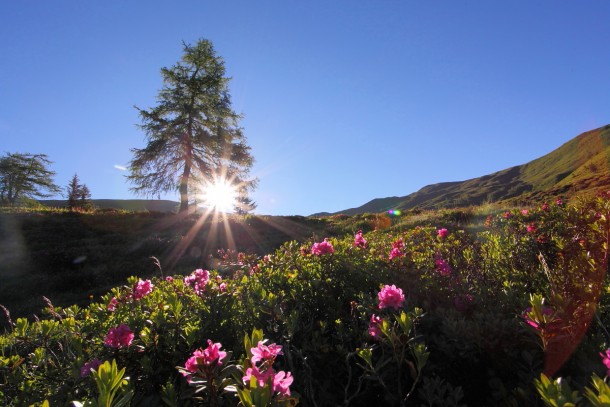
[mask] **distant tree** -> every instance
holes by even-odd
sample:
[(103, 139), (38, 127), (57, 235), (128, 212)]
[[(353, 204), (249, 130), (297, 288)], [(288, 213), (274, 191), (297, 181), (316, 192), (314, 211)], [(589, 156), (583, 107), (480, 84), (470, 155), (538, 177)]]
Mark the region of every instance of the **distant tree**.
[(81, 190), (81, 192), (79, 198), (79, 206), (84, 210), (89, 210), (93, 209), (93, 204), (91, 198), (91, 194), (89, 188), (84, 184), (83, 183)]
[(157, 97), (158, 105), (150, 110), (138, 109), (143, 123), (139, 126), (146, 134), (147, 144), (143, 149), (132, 148), (134, 157), (130, 163), (130, 173), (127, 177), (134, 186), (130, 189), (138, 194), (153, 195), (178, 190), (180, 195), (180, 211), (185, 211), (195, 199), (194, 192), (201, 186), (214, 183), (217, 179), (225, 179), (240, 189), (252, 190), (257, 182), (248, 179), (248, 173), (254, 161), (242, 130), (238, 123), (242, 117), (232, 110), (228, 85), (230, 78), (225, 77), (224, 61), (215, 51), (210, 41), (200, 40), (193, 46), (183, 43), (184, 53), (181, 60), (174, 67), (161, 69), (164, 85)]
[(60, 187), (53, 183), (53, 177), (55, 173), (47, 168), (52, 163), (45, 154), (15, 153), (6, 153), (0, 160), (0, 203), (3, 205), (14, 206), (20, 199), (27, 198), (40, 198), (49, 197), (61, 191)]
[(86, 210), (90, 210), (93, 206), (91, 200), (91, 194), (89, 188), (84, 184), (80, 184), (77, 174), (75, 174), (68, 185), (66, 189), (68, 202), (68, 208), (71, 210), (79, 209)]
[(257, 204), (249, 198), (247, 194), (239, 193), (236, 199), (235, 211), (237, 214), (244, 215), (249, 213), (256, 209)]

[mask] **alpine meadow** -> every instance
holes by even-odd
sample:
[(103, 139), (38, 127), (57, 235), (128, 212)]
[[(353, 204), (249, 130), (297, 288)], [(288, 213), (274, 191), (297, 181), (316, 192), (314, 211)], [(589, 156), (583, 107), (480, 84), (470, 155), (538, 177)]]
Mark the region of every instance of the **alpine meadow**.
[(148, 3), (0, 4), (2, 51), (0, 130), (5, 150), (0, 158), (0, 405), (10, 407), (238, 406), (595, 407), (610, 406), (610, 136), (607, 70), (608, 4), (576, 5), (541, 3), (537, 4), (374, 2), (312, 3), (186, 2), (178, 7)]

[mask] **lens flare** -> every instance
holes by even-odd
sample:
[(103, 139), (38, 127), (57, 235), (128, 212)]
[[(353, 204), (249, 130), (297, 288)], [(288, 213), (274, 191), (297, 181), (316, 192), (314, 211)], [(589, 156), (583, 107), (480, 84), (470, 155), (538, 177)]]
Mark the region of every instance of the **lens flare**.
[(201, 206), (206, 206), (220, 212), (229, 212), (233, 210), (237, 202), (237, 192), (234, 186), (225, 180), (223, 179), (218, 179), (214, 182), (204, 186), (204, 191), (202, 195), (202, 201)]

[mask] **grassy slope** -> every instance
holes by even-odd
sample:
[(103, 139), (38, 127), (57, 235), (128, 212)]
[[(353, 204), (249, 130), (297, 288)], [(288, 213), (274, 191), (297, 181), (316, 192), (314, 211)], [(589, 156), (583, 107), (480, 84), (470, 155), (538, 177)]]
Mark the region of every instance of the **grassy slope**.
[(332, 233), (324, 220), (299, 217), (231, 217), (225, 221), (221, 219), (199, 222), (199, 214), (186, 217), (164, 213), (105, 211), (89, 214), (72, 213), (64, 211), (22, 211), (0, 212), (0, 303), (8, 308), (14, 316), (31, 314), (43, 308), (42, 295), (46, 296), (58, 305), (65, 306), (75, 303), (82, 305), (88, 303), (90, 295), (96, 297), (106, 292), (111, 287), (125, 283), (127, 276), (136, 275), (146, 278), (159, 273), (150, 257), (154, 256), (159, 259), (165, 273), (188, 273), (197, 268), (215, 268), (208, 258), (222, 248), (260, 254), (269, 253), (286, 241), (293, 240), (303, 241), (314, 236), (319, 239)]
[[(166, 200), (157, 200), (135, 199), (128, 200), (112, 199), (94, 199), (92, 202), (94, 206), (99, 209), (119, 209), (133, 211), (147, 211), (170, 212), (175, 212), (179, 204), (178, 202)], [(40, 203), (49, 207), (63, 208), (67, 206), (67, 200), (39, 200)]]
[(338, 212), (352, 215), (365, 212), (381, 212), (389, 209), (434, 208), (479, 205), (488, 202), (512, 201), (516, 202), (539, 201), (559, 196), (570, 197), (577, 193), (581, 195), (591, 194), (610, 188), (610, 125), (581, 134), (550, 153), (531, 162), (477, 178), (459, 182), (448, 182), (429, 185), (408, 196), (376, 199), (360, 207)]

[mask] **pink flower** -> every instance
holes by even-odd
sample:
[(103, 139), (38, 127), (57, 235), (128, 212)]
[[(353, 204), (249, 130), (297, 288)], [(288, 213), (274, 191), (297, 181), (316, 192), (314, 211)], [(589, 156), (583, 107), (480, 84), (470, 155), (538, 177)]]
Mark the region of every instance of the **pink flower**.
[(324, 239), (324, 242), (314, 243), (311, 249), (311, 254), (319, 256), (321, 255), (334, 253), (334, 248), (331, 243), (326, 240), (328, 239)]
[(443, 276), (449, 276), (451, 273), (451, 268), (448, 262), (445, 260), (441, 258), (437, 258), (435, 261), (435, 267), (438, 272)]
[(503, 216), (506, 219), (508, 219), (512, 217), (513, 216), (511, 212), (508, 211), (504, 213)]
[(610, 376), (610, 349), (608, 349), (603, 353), (600, 352), (600, 356), (602, 357), (602, 362), (606, 368), (607, 370), (607, 375)]
[(529, 212), (528, 209), (523, 209), (522, 211), (521, 209), (521, 213), (523, 216), (527, 216)]
[(550, 207), (547, 203), (543, 203), (542, 207), (541, 205), (541, 210), (543, 211), (547, 211), (551, 208)]
[(226, 284), (227, 283), (223, 282), (219, 285), (219, 288), (220, 292), (226, 292)]
[(368, 330), (369, 335), (375, 339), (380, 339), (382, 334), (382, 332), (380, 328), (383, 321), (381, 317), (377, 316), (374, 314), (372, 314), (370, 320)]
[(84, 364), (83, 365), (80, 370), (80, 377), (84, 377), (88, 376), (91, 372), (92, 369), (95, 370), (103, 363), (98, 359), (94, 359)]
[(110, 329), (105, 339), (104, 343), (108, 346), (115, 348), (128, 347), (132, 342), (134, 338), (134, 334), (131, 330), (129, 326), (125, 324), (122, 324), (117, 327)]
[(153, 286), (150, 280), (139, 280), (134, 288), (134, 297), (137, 301), (138, 300), (149, 294), (152, 290)]
[[(208, 347), (205, 349), (198, 349), (194, 351), (192, 355), (185, 363), (185, 369), (189, 372), (194, 373), (198, 371), (199, 367), (204, 366), (210, 366), (216, 362), (218, 365), (222, 365), (222, 361), (227, 355), (225, 351), (220, 351), (221, 343), (214, 343), (208, 339)], [(183, 372), (184, 377), (189, 373)]]
[(365, 239), (364, 238), (361, 230), (360, 230), (355, 234), (353, 246), (356, 247), (362, 248), (366, 248), (367, 246), (367, 240)]
[(530, 233), (535, 233), (537, 231), (537, 227), (535, 223), (533, 222), (527, 226), (527, 232)]
[(443, 239), (447, 237), (448, 235), (448, 230), (446, 228), (442, 228), (437, 231), (439, 237)]
[(261, 341), (259, 341), (257, 347), (251, 349), (252, 356), (251, 361), (254, 364), (262, 360), (272, 360), (279, 355), (283, 355), (282, 350), (282, 346), (275, 344), (271, 344), (267, 346)]
[(404, 256), (404, 254), (400, 249), (394, 248), (392, 248), (389, 257), (390, 261), (391, 260), (395, 258), (399, 258)]
[(107, 306), (108, 311), (115, 311), (119, 303), (115, 296), (110, 301)]
[(222, 361), (227, 355), (227, 353), (223, 351), (220, 351), (221, 343), (214, 343), (208, 339), (208, 347), (205, 349), (203, 351), (204, 358), (203, 363), (207, 365), (211, 364), (216, 360), (218, 360), (218, 365), (222, 365)]
[(563, 204), (563, 202), (561, 198), (558, 198), (555, 202), (556, 205), (558, 206), (562, 206)]
[(402, 238), (400, 238), (396, 240), (392, 243), (392, 248), (399, 249), (401, 250), (404, 249), (404, 244)]
[(256, 366), (252, 366), (246, 370), (246, 372), (242, 379), (245, 385), (249, 385), (249, 383), (252, 377), (256, 378), (257, 383), (259, 387), (264, 387), (266, 383), (269, 378), (273, 377), (274, 373), (273, 369), (269, 368), (268, 370), (264, 371), (260, 371)]
[(392, 244), (392, 248), (389, 257), (390, 260), (404, 256), (404, 254), (402, 250), (404, 249), (404, 244), (402, 238), (395, 240)]
[[(201, 349), (196, 349), (193, 353), (191, 357), (185, 362), (185, 369), (189, 372), (193, 373), (197, 372), (199, 363), (198, 364), (198, 359), (202, 359), (205, 357)], [(188, 375), (184, 372), (181, 373), (185, 376), (187, 376)]]
[(394, 285), (390, 286), (386, 284), (378, 294), (379, 304), (379, 309), (391, 307), (395, 309), (399, 309), (402, 305), (405, 299), (402, 289), (398, 288)]
[(175, 279), (171, 276), (167, 276), (166, 278), (165, 276), (165, 280), (169, 282), (173, 282), (174, 280)]
[(273, 379), (273, 391), (277, 392), (283, 396), (289, 396), (291, 395), (289, 387), (293, 383), (293, 378), (290, 372), (287, 373), (283, 371), (279, 371), (275, 375)]
[(197, 269), (190, 275), (184, 278), (185, 285), (190, 286), (194, 289), (197, 295), (202, 294), (209, 280), (209, 271), (200, 269)]

